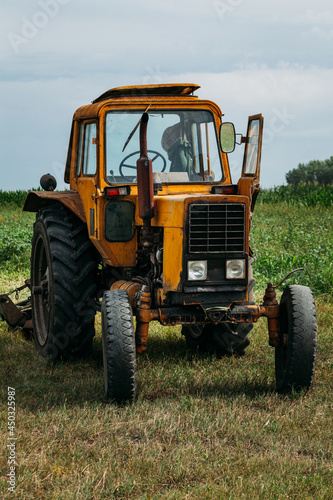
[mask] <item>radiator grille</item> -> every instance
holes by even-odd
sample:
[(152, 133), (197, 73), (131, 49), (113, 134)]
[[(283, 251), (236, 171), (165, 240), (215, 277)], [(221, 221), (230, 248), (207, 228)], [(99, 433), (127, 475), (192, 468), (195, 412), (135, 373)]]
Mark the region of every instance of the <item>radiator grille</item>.
[(219, 203), (211, 203), (209, 204), (191, 204), (189, 207), (189, 253), (196, 253), (237, 252), (244, 252), (245, 216), (245, 204)]

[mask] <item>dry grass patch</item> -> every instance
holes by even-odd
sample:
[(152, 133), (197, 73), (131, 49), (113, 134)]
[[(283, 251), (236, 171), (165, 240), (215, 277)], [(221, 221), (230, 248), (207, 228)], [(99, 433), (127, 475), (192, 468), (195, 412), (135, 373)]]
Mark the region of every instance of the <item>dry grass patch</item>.
[[(95, 355), (89, 360), (53, 365), (36, 355), (32, 344), (22, 340), (19, 333), (7, 333), (5, 324), (1, 324), (1, 371), (4, 375), (3, 399), (7, 381), (17, 389), (17, 491), (24, 499), (125, 498), (141, 499), (250, 498), (331, 498), (333, 493), (332, 482), (332, 339), (332, 303), (319, 302), (318, 309), (321, 334), (317, 373), (314, 387), (308, 394), (280, 397), (274, 391), (274, 351), (267, 344), (266, 325), (264, 321), (256, 326), (247, 355), (242, 358), (217, 359), (189, 353), (178, 329), (165, 329), (153, 324), (148, 353), (138, 359), (139, 396), (136, 404), (122, 407), (110, 405), (104, 401), (101, 344), (100, 332), (95, 338)], [(2, 441), (5, 448), (6, 441), (6, 413), (2, 411), (3, 428)], [(7, 497), (4, 473), (1, 479), (2, 499)], [(6, 471), (7, 465), (5, 453), (1, 459), (1, 470)]]

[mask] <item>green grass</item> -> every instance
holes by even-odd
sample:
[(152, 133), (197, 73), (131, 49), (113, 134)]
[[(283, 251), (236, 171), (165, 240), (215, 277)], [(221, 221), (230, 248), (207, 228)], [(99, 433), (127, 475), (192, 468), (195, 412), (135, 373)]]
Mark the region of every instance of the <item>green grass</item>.
[(28, 193), (29, 192), (24, 190), (10, 191), (6, 191), (0, 190), (0, 208), (8, 208), (8, 206), (17, 207), (21, 208), (22, 207), (26, 197)]
[(308, 286), (317, 294), (331, 294), (333, 289), (333, 209), (320, 206), (310, 208), (302, 207), (291, 207), (284, 204), (280, 204), (273, 206), (269, 204), (258, 204), (255, 208), (251, 237), (251, 243), (255, 259), (254, 272), (259, 285), (271, 280), (276, 284), (289, 272), (294, 269), (303, 267), (304, 271), (293, 275), (288, 281)]
[(18, 272), (26, 272), (30, 264), (30, 255), (32, 232), (33, 222), (35, 219), (35, 214), (20, 211), (16, 206), (12, 206), (8, 209), (0, 208), (0, 271), (10, 273), (14, 270)]
[(302, 184), (295, 187), (289, 185), (285, 186), (278, 186), (268, 189), (262, 189), (260, 192), (257, 203), (282, 204), (289, 206), (302, 207), (314, 207), (319, 206), (328, 207), (332, 207), (333, 203), (333, 185), (321, 186), (312, 183), (308, 185)]
[[(0, 456), (0, 498), (15, 498), (7, 492), (6, 475), (8, 471), (7, 386), (16, 387), (16, 443), (17, 469), (16, 498), (31, 499), (213, 499), (331, 499), (333, 495), (332, 402), (333, 367), (332, 340), (333, 333), (332, 262), (332, 209), (321, 207), (311, 209), (281, 205), (257, 204), (253, 222), (252, 243), (256, 250), (255, 277), (257, 281), (256, 299), (260, 301), (267, 281), (277, 282), (294, 267), (306, 264), (306, 271), (289, 278), (288, 282), (313, 285), (317, 303), (319, 327), (319, 347), (315, 384), (308, 393), (280, 396), (275, 393), (274, 350), (269, 347), (266, 320), (260, 320), (253, 331), (245, 357), (216, 359), (203, 355), (192, 355), (187, 350), (179, 328), (163, 328), (154, 322), (150, 328), (148, 352), (138, 357), (138, 399), (135, 404), (123, 407), (108, 404), (104, 399), (100, 317), (96, 320), (97, 332), (94, 342), (94, 353), (91, 359), (53, 364), (37, 355), (33, 343), (24, 340), (20, 331), (8, 332), (6, 324), (0, 321), (1, 417), (1, 443), (4, 451)], [(0, 293), (16, 286), (30, 275), (28, 270), (31, 229), (35, 214), (23, 214), (17, 209), (1, 209), (0, 221)], [(8, 232), (15, 257), (10, 259), (9, 242), (3, 238)]]

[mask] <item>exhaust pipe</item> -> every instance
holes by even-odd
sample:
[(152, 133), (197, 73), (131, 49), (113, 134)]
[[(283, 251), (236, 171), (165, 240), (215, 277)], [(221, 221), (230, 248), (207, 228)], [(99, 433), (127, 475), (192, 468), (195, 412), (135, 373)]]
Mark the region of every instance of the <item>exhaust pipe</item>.
[(137, 176), (138, 198), (139, 215), (143, 220), (143, 226), (141, 238), (141, 243), (144, 248), (149, 249), (153, 244), (153, 234), (151, 231), (151, 220), (154, 216), (154, 192), (153, 181), (152, 160), (148, 157), (147, 148), (147, 127), (149, 116), (145, 111), (142, 116), (140, 124), (140, 157), (137, 161)]

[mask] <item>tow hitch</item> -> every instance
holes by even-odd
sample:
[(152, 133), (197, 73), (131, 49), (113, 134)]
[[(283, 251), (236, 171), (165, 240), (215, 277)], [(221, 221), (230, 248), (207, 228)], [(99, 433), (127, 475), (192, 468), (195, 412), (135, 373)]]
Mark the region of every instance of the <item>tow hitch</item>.
[(206, 317), (213, 323), (216, 324), (228, 321), (233, 322), (256, 323), (260, 317), (266, 317), (268, 322), (269, 341), (269, 345), (273, 347), (277, 347), (285, 343), (285, 338), (281, 339), (279, 320), (279, 305), (276, 298), (276, 289), (292, 274), (298, 271), (302, 271), (304, 268), (299, 268), (288, 273), (277, 285), (273, 285), (270, 281), (267, 285), (263, 299), (263, 303), (260, 305), (235, 305), (229, 309), (221, 307), (213, 307), (205, 310)]
[(31, 339), (33, 329), (31, 317), (31, 297), (16, 303), (15, 304), (9, 296), (16, 292), (16, 300), (18, 300), (18, 293), (26, 288), (30, 288), (30, 280), (25, 280), (25, 284), (6, 294), (0, 294), (0, 315), (4, 321), (6, 321), (11, 329), (18, 327), (22, 328), (24, 333), (27, 338)]

